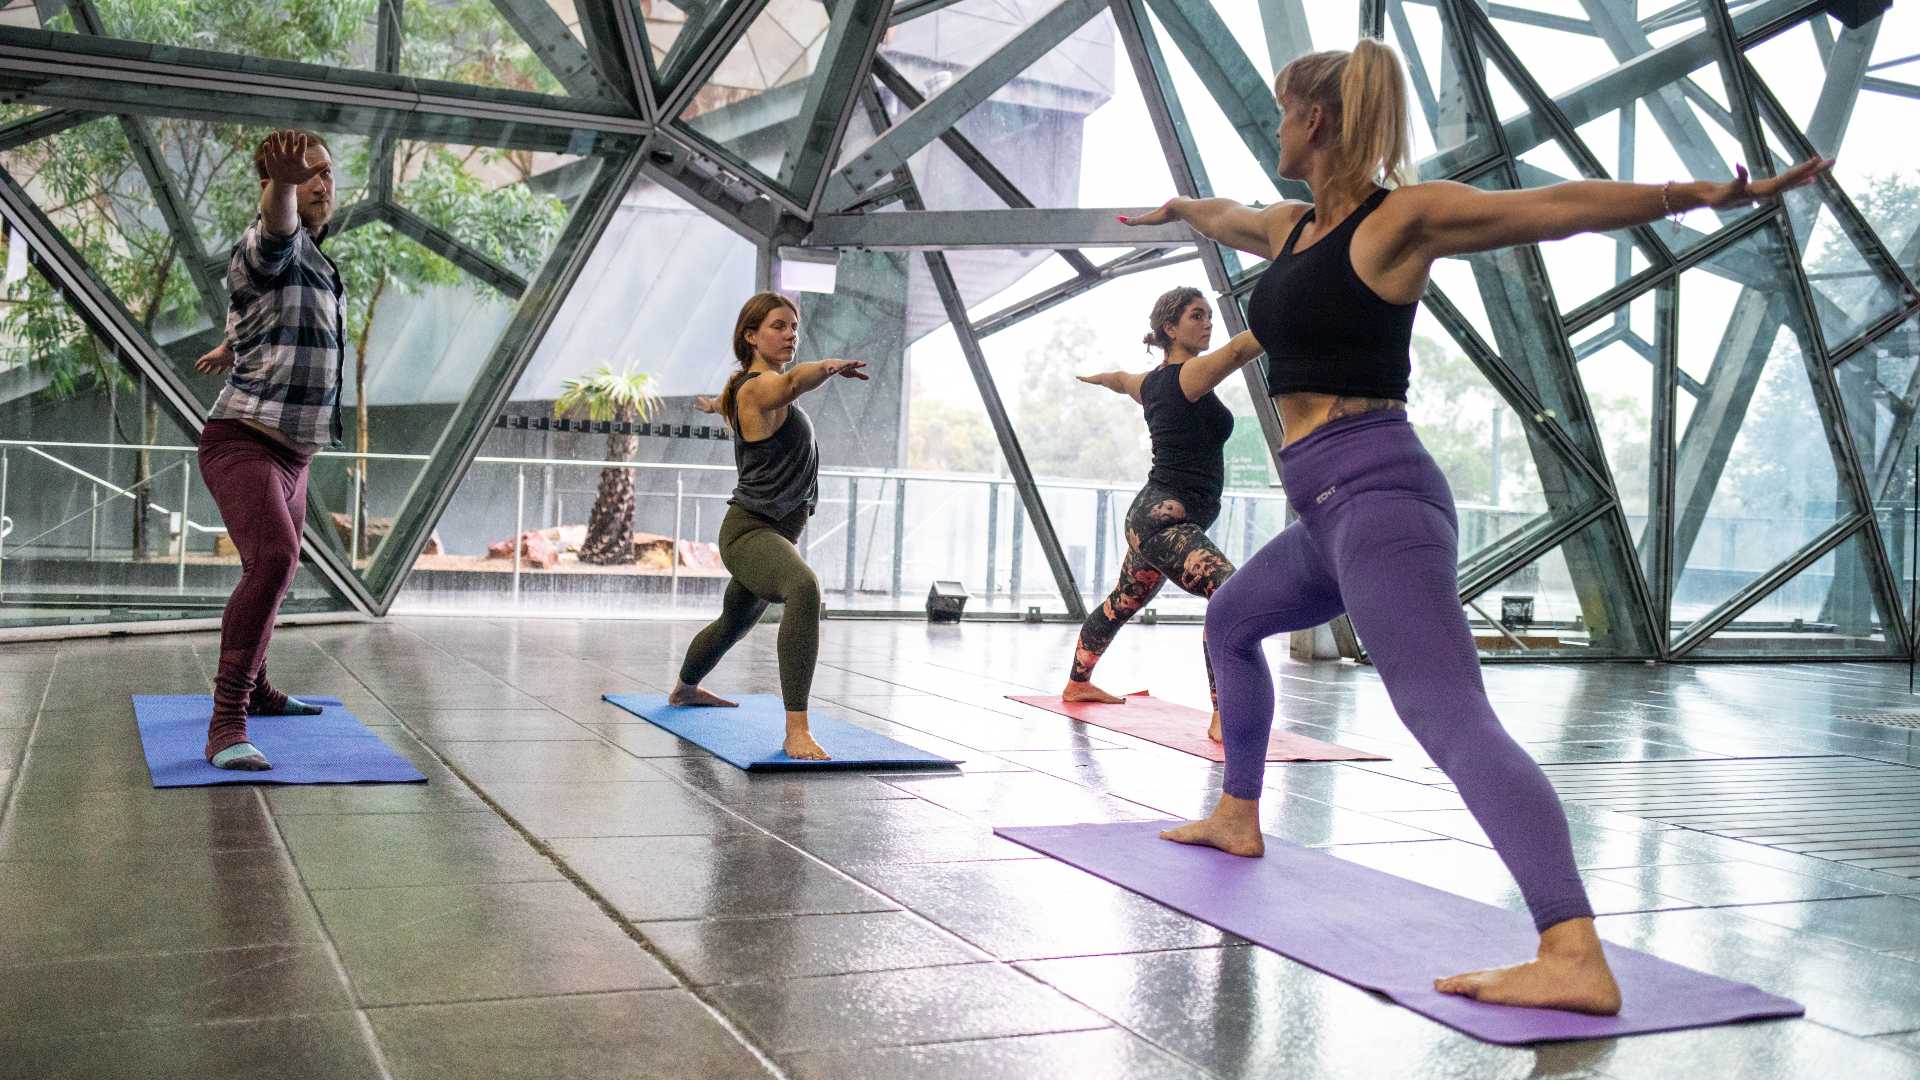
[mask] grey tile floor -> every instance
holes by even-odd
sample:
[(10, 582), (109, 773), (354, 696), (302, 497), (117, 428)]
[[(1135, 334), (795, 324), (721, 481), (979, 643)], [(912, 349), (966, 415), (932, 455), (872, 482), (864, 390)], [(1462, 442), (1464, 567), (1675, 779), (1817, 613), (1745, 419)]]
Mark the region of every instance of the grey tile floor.
[[(204, 692), (217, 643), (206, 633), (0, 647), (0, 1077), (544, 1077), (1611, 1077), (1920, 1077), (1920, 877), (1865, 869), (1574, 801), (1567, 808), (1607, 938), (1799, 998), (1807, 1019), (1530, 1049), (1489, 1046), (991, 835), (992, 825), (1142, 819), (1200, 813), (1218, 788), (1217, 765), (1006, 701), (1002, 695), (1059, 688), (1072, 627), (828, 623), (815, 693), (854, 721), (968, 761), (959, 772), (747, 776), (598, 699), (603, 690), (664, 690), (695, 624), (399, 619), (373, 624), (281, 630), (272, 647), (274, 681), (288, 690), (335, 694), (431, 778), (426, 786), (151, 790), (132, 723), (130, 693)], [(1778, 666), (1496, 665), (1485, 676), (1505, 722), (1542, 763), (1840, 754), (1920, 767), (1920, 733), (1835, 718), (1840, 713), (1910, 708), (1903, 667), (1840, 663)], [(1455, 795), (1398, 724), (1371, 669), (1276, 660), (1283, 719), (1306, 733), (1392, 755), (1388, 762), (1270, 766), (1267, 831), (1494, 905), (1520, 907), (1514, 886)], [(1204, 703), (1196, 627), (1140, 626), (1123, 633), (1099, 672), (1108, 687)], [(772, 628), (762, 628), (708, 682), (718, 690), (777, 691)]]

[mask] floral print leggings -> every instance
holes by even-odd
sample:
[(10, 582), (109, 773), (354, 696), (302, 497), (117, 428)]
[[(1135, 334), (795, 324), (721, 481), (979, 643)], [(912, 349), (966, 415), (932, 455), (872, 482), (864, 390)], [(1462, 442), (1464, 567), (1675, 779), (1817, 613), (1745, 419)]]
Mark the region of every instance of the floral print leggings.
[[(1234, 573), (1234, 566), (1204, 533), (1218, 514), (1218, 503), (1204, 509), (1204, 514), (1190, 514), (1187, 502), (1171, 490), (1150, 484), (1139, 493), (1129, 509), (1125, 522), (1128, 547), (1116, 589), (1085, 619), (1075, 650), (1070, 680), (1084, 683), (1122, 625), (1149, 603), (1168, 579), (1190, 594), (1208, 599)], [(1211, 662), (1207, 664), (1210, 693), (1214, 690)]]

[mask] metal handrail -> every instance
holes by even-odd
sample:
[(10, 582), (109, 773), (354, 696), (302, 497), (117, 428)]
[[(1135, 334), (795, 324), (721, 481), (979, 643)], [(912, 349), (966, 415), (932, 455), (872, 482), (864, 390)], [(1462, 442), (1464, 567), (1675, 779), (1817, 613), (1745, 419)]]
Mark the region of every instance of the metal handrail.
[[(599, 459), (477, 456), (472, 463), (482, 465), (600, 468), (614, 468), (660, 472), (734, 472), (734, 466), (697, 463), (672, 463)], [(985, 485), (1011, 484), (1012, 477), (981, 473), (843, 467), (822, 467), (819, 475), (830, 478), (881, 479)], [(0, 439), (0, 446), (47, 447), (81, 449), (156, 450), (178, 452), (197, 451), (197, 447), (111, 443), (53, 442)], [(350, 460), (424, 462), (432, 460), (429, 454), (364, 453), (326, 450), (314, 456)], [(1123, 490), (1128, 485), (1063, 478), (1040, 478), (1040, 485), (1056, 489), (1096, 491)], [(1228, 489), (1223, 495), (1260, 500), (1277, 500), (1285, 497), (1274, 487), (1263, 489)]]

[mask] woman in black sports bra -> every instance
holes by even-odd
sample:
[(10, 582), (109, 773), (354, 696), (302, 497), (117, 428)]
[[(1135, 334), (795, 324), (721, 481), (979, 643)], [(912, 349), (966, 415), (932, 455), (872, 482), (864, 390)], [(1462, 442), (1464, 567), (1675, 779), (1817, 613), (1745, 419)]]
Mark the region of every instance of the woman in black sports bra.
[(1621, 995), (1603, 953), (1573, 855), (1565, 815), (1547, 777), (1500, 725), (1480, 681), (1477, 651), (1459, 602), (1457, 520), (1446, 481), (1405, 420), (1411, 327), (1432, 264), (1440, 258), (1637, 225), (1699, 207), (1726, 208), (1767, 199), (1812, 180), (1832, 164), (1815, 158), (1772, 178), (1750, 182), (1743, 167), (1732, 180), (1647, 184), (1584, 180), (1524, 190), (1486, 191), (1455, 182), (1410, 183), (1407, 84), (1396, 53), (1376, 40), (1361, 40), (1352, 51), (1319, 52), (1296, 59), (1277, 75), (1279, 173), (1308, 183), (1314, 201), (1252, 209), (1224, 199), (1176, 199), (1131, 223), (1187, 222), (1209, 239), (1273, 260), (1249, 299), (1248, 324), (1268, 355), (1268, 381), (1284, 426), (1283, 483), (1300, 519), (1249, 559), (1208, 603), (1207, 642), (1218, 685), (1227, 763), (1221, 800), (1209, 818), (1161, 835), (1250, 857), (1263, 853), (1258, 799), (1275, 698), (1261, 641), (1348, 614), (1405, 725), (1452, 782), (1514, 876), (1542, 936), (1533, 961), (1435, 980), (1436, 990), (1501, 1004), (1617, 1014)]
[[(1259, 351), (1250, 334), (1241, 334), (1220, 351), (1201, 355), (1212, 340), (1212, 311), (1200, 290), (1181, 286), (1160, 296), (1152, 309), (1145, 344), (1163, 350), (1163, 364), (1145, 373), (1111, 371), (1079, 379), (1127, 395), (1142, 405), (1152, 441), (1152, 465), (1147, 482), (1133, 501), (1124, 521), (1128, 545), (1115, 589), (1085, 620), (1076, 647), (1063, 700), (1120, 703), (1125, 701), (1091, 684), (1092, 671), (1122, 625), (1149, 602), (1169, 578), (1188, 593), (1208, 599), (1233, 574), (1234, 566), (1205, 533), (1219, 514), (1225, 475), (1223, 449), (1234, 428), (1234, 416), (1214, 392), (1215, 387)], [(1220, 741), (1220, 718), (1216, 707), (1208, 730), (1209, 739)], [(1216, 697), (1212, 667), (1206, 664), (1211, 697)]]

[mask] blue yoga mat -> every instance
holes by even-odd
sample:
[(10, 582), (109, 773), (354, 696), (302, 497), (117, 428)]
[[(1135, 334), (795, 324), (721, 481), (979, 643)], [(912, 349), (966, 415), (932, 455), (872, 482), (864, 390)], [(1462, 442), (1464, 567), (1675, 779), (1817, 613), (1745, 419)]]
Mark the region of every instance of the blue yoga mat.
[(746, 695), (739, 698), (737, 708), (671, 706), (660, 694), (605, 694), (603, 699), (699, 746), (731, 764), (745, 770), (904, 767), (956, 767), (960, 762), (927, 752), (836, 718), (815, 706), (810, 712), (810, 729), (816, 741), (832, 756), (828, 761), (796, 760), (781, 749), (785, 734), (785, 710), (783, 701), (775, 695)]
[(1632, 1035), (1805, 1014), (1800, 1004), (1749, 985), (1700, 972), (1623, 946), (1603, 943), (1623, 995), (1623, 1008), (1617, 1016), (1603, 1017), (1558, 1010), (1485, 1004), (1434, 990), (1433, 978), (1518, 962), (1533, 957), (1538, 938), (1527, 914), (1500, 909), (1267, 836), (1265, 858), (1249, 859), (1159, 839), (1158, 832), (1179, 821), (999, 828), (1000, 835), (1354, 985), (1386, 995), (1409, 1009), (1482, 1040), (1508, 1045)]
[(219, 770), (205, 761), (204, 750), (213, 701), (208, 695), (161, 696), (135, 695), (132, 700), (154, 788), (244, 783), (259, 784), (315, 784), (372, 782), (424, 782), (427, 778), (352, 715), (337, 698), (299, 695), (305, 701), (326, 707), (320, 716), (249, 717), (249, 739), (274, 764), (270, 771)]

